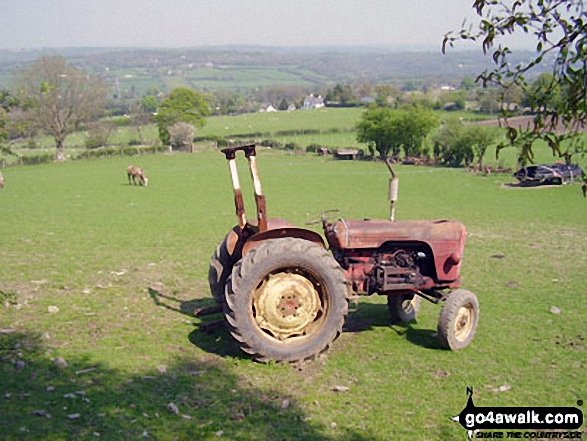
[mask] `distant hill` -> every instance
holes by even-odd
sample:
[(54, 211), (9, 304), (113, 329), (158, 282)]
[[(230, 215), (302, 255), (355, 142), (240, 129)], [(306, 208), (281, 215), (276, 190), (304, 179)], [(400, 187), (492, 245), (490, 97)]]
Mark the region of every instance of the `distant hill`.
[[(0, 87), (7, 87), (16, 69), (24, 67), (42, 55), (62, 55), (72, 63), (99, 75), (119, 88), (132, 87), (139, 91), (155, 86), (163, 91), (182, 85), (201, 90), (241, 90), (271, 86), (303, 86), (315, 88), (335, 83), (357, 82), (401, 84), (407, 80), (428, 81), (458, 85), (463, 77), (469, 76), (474, 78), (491, 64), (491, 56), (485, 56), (479, 51), (450, 51), (445, 56), (439, 51), (404, 51), (373, 47), (330, 47), (296, 48), (262, 47), (205, 47), (199, 48), (158, 49), (96, 48), (35, 49), (18, 51), (0, 50)], [(519, 53), (520, 61), (530, 58), (531, 52)]]

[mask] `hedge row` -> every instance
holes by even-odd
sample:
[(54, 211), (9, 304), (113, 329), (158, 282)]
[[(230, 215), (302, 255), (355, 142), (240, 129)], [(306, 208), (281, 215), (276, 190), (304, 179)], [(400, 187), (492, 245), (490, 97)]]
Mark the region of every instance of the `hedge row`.
[(152, 154), (166, 151), (166, 147), (162, 146), (154, 145), (153, 146), (141, 147), (135, 146), (113, 147), (98, 148), (84, 151), (77, 155), (76, 159), (88, 159), (112, 156), (131, 156), (145, 154)]

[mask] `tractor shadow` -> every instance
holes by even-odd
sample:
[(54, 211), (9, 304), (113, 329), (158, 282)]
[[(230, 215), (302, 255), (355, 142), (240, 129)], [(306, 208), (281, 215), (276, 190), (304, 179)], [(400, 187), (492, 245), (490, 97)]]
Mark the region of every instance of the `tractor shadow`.
[(151, 287), (148, 287), (148, 292), (155, 305), (193, 318), (196, 312), (204, 308), (212, 306), (209, 299), (197, 299), (186, 301), (162, 292)]
[[(211, 298), (197, 299), (186, 301), (160, 291), (150, 286), (147, 291), (155, 305), (183, 315), (192, 319), (195, 329), (191, 330), (188, 336), (189, 342), (203, 351), (222, 357), (229, 357), (239, 359), (250, 359), (250, 356), (241, 351), (225, 325), (224, 318), (221, 310)], [(391, 324), (387, 305), (364, 302), (360, 302), (358, 308), (349, 314), (343, 328), (343, 333), (355, 334), (367, 332), (375, 328), (386, 328), (392, 331), (390, 338), (395, 334), (413, 344), (430, 350), (442, 350), (435, 335), (436, 331), (429, 329), (421, 329), (414, 327), (415, 322)]]
[(189, 333), (188, 338), (189, 342), (193, 345), (208, 353), (224, 357), (228, 356), (233, 358), (242, 359), (250, 358), (240, 350), (225, 326), (222, 311), (211, 298), (203, 299), (195, 299), (187, 301), (178, 298), (155, 289), (149, 286), (148, 292), (155, 305), (186, 316), (193, 320), (194, 329)]
[(397, 335), (405, 339), (412, 344), (428, 349), (435, 350), (442, 350), (438, 342), (436, 335), (436, 330), (417, 328), (413, 325), (419, 322), (417, 320), (407, 323), (391, 323), (387, 305), (361, 302), (356, 311), (349, 314), (342, 332), (355, 333), (362, 333), (378, 327), (387, 328)]

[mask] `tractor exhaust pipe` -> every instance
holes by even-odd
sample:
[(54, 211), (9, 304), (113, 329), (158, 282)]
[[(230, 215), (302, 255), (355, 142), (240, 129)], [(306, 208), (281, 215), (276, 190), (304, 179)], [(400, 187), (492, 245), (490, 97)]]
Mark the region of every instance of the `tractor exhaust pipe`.
[(395, 217), (395, 213), (396, 203), (398, 199), (398, 193), (399, 179), (396, 177), (391, 165), (391, 161), (388, 157), (385, 162), (390, 172), (391, 176), (389, 180), (389, 190), (390, 212), (390, 221), (394, 223)]

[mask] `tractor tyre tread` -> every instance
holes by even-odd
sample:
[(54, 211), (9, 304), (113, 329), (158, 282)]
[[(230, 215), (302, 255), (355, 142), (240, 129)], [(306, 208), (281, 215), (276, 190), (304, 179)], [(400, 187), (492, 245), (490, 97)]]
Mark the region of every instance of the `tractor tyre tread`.
[[(329, 348), (332, 342), (338, 338), (341, 333), (348, 311), (347, 288), (342, 268), (326, 249), (310, 241), (293, 238), (281, 238), (270, 240), (249, 251), (240, 261), (235, 264), (226, 284), (224, 311), (229, 331), (244, 352), (249, 354), (258, 361), (263, 362), (274, 360), (279, 362), (298, 363), (314, 359)], [(252, 306), (251, 293), (262, 279), (272, 271), (287, 268), (308, 267), (324, 281), (329, 307), (323, 324), (314, 337), (292, 345), (284, 345), (264, 335), (252, 316)]]
[(225, 288), (226, 282), (231, 273), (234, 263), (234, 259), (228, 251), (227, 244), (228, 234), (216, 248), (210, 259), (208, 278), (211, 293), (213, 298), (219, 305), (223, 305), (225, 301)]

